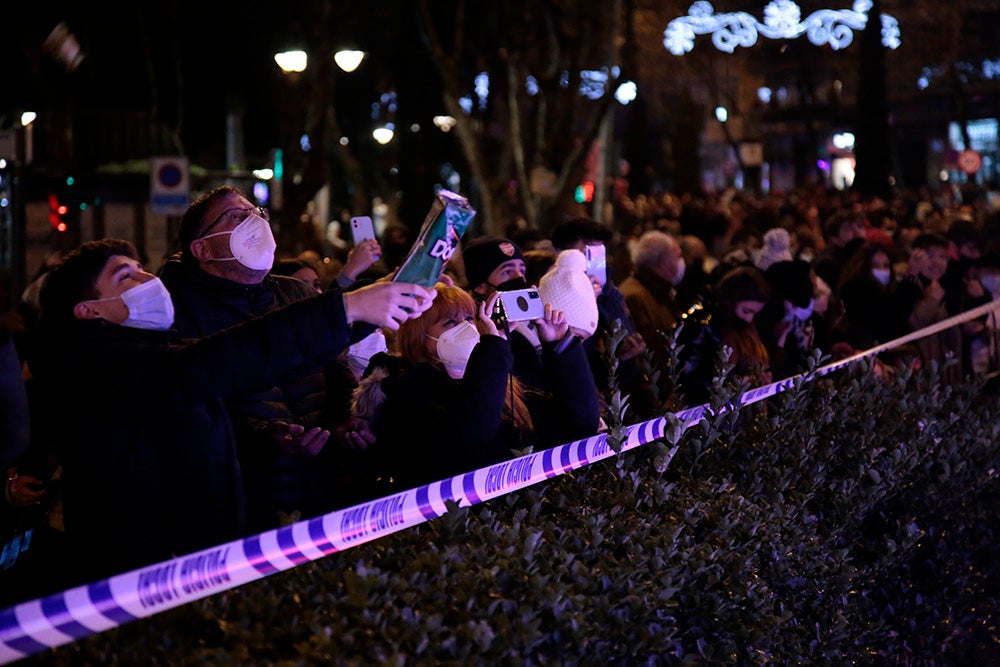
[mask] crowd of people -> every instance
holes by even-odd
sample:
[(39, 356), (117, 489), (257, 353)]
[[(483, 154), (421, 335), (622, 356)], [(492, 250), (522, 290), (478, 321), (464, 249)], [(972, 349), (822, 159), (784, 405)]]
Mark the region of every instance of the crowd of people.
[[(600, 432), (607, 399), (616, 388), (629, 396), (629, 419), (636, 421), (707, 401), (722, 364), (731, 365), (730, 378), (754, 386), (804, 371), (817, 350), (836, 359), (874, 346), (1000, 297), (1000, 218), (981, 200), (965, 203), (941, 193), (919, 192), (887, 202), (819, 189), (771, 196), (729, 192), (703, 196), (618, 196), (609, 222), (578, 216), (557, 220), (546, 234), (512, 223), (503, 236), (467, 234), (433, 289), (391, 280), (412, 239), (398, 226), (331, 257), (279, 257), (267, 213), (236, 188), (222, 185), (194, 201), (180, 222), (178, 253), (157, 266), (144, 266), (131, 242), (115, 239), (89, 241), (39, 273), (15, 313), (8, 314), (0, 343), (0, 459), (7, 473), (0, 572), (6, 604), (54, 591), (511, 458), (527, 449), (551, 447)], [(941, 365), (944, 383), (1000, 368), (996, 316), (991, 314), (880, 354), (876, 367), (883, 374), (901, 366)], [(503, 297), (515, 293), (540, 302), (540, 310), (523, 317)]]

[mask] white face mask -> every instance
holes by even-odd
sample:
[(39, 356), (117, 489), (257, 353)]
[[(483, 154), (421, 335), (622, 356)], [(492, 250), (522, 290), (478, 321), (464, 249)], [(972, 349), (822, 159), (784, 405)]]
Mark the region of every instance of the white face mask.
[(872, 269), (872, 273), (877, 282), (884, 286), (888, 285), (890, 280), (891, 274), (889, 269)]
[(358, 378), (363, 375), (369, 364), (371, 357), (381, 352), (387, 352), (387, 346), (384, 333), (380, 330), (377, 330), (348, 348), (347, 357), (347, 363)]
[(108, 301), (120, 298), (128, 308), (129, 316), (120, 324), (132, 328), (163, 331), (169, 329), (174, 319), (174, 308), (170, 294), (158, 277), (154, 278), (128, 289), (118, 297), (114, 297), (92, 300), (96, 302)]
[(480, 340), (480, 333), (472, 322), (464, 321), (442, 333), (439, 338), (430, 337), (438, 342), (436, 346), (438, 357), (442, 362), (448, 375), (454, 379), (461, 379), (464, 375), (468, 361), (473, 350)]
[(1000, 294), (1000, 274), (992, 273), (986, 273), (981, 275), (980, 280), (982, 287), (993, 295)]
[(676, 272), (671, 282), (675, 286), (679, 284), (683, 279), (685, 275), (686, 271), (686, 265), (685, 261), (682, 257), (677, 260), (676, 268)]
[(801, 308), (797, 307), (793, 308), (793, 316), (800, 321), (807, 321), (812, 315), (814, 307), (814, 300), (810, 300), (809, 304), (805, 307)]
[(206, 235), (200, 238), (209, 238), (225, 234), (231, 234), (229, 244), (233, 257), (216, 259), (215, 261), (230, 261), (235, 260), (247, 268), (255, 270), (270, 270), (273, 264), (276, 244), (269, 222), (261, 216), (254, 214), (250, 214), (231, 231), (224, 231)]

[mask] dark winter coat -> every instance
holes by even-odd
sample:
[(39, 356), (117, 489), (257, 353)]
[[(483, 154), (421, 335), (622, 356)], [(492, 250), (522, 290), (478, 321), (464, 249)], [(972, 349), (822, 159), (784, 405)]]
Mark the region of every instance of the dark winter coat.
[[(298, 511), (304, 516), (313, 516), (332, 509), (327, 474), (335, 464), (333, 447), (324, 447), (319, 460), (305, 456), (290, 456), (281, 451), (272, 438), (273, 422), (332, 428), (335, 424), (326, 415), (326, 370), (320, 366), (292, 368), (272, 387), (241, 392), (229, 398), (228, 407), (234, 420), (247, 491), (249, 525), (256, 531), (278, 526), (280, 514)], [(181, 338), (197, 339), (317, 294), (314, 289), (302, 281), (286, 276), (268, 275), (257, 285), (241, 284), (206, 273), (195, 263), (171, 259), (164, 268), (161, 278), (170, 292), (175, 308), (174, 329)]]
[(594, 435), (598, 429), (600, 416), (597, 395), (582, 347), (576, 342), (559, 355), (548, 345), (542, 346), (546, 393), (530, 392), (525, 400), (534, 424), (534, 431), (519, 431), (503, 414), (509, 376), (513, 362), (510, 345), (501, 337), (484, 335), (473, 351), (462, 379), (456, 380), (434, 366), (424, 363), (381, 381), (385, 399), (375, 419), (377, 445), (383, 457), (383, 469), (398, 488), (404, 489), (442, 479), (514, 457), (513, 451), (530, 447), (549, 447)]
[(30, 360), (39, 391), (55, 431), (63, 471), (65, 526), (69, 549), (68, 557), (81, 581), (112, 574), (170, 556), (204, 548), (238, 537), (244, 530), (244, 493), (234, 434), (224, 399), (249, 390), (268, 387), (293, 368), (330, 362), (348, 343), (348, 328), (341, 293), (333, 292), (291, 305), (270, 317), (259, 318), (187, 345), (170, 345), (172, 333), (133, 329), (99, 320), (72, 320), (39, 330), (45, 356)]

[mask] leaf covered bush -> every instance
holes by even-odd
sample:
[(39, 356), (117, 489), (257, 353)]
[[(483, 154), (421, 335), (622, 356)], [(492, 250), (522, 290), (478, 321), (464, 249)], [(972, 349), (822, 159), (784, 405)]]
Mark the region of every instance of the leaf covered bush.
[(716, 415), (683, 432), (674, 422), (664, 440), (481, 505), (452, 509), (442, 519), (29, 659), (50, 664), (239, 665), (771, 665), (902, 665), (995, 664), (998, 543), (995, 527), (1000, 426), (997, 395), (980, 382), (948, 387), (932, 371), (879, 374), (869, 362), (800, 384), (775, 399), (734, 410), (720, 410), (739, 392), (721, 375), (715, 386)]

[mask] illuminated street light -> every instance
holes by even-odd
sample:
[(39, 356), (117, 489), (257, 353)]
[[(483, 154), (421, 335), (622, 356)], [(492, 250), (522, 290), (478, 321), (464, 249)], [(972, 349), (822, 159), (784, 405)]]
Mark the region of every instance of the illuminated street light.
[(619, 86), (615, 93), (615, 97), (620, 104), (627, 105), (637, 97), (637, 85), (632, 81), (626, 81)]
[(299, 50), (293, 50), (275, 54), (274, 58), (279, 67), (286, 73), (301, 72), (305, 70), (307, 66), (307, 55), (305, 51)]
[(26, 127), (32, 124), (37, 117), (36, 113), (32, 111), (26, 111), (21, 114), (20, 122), (22, 126)]
[(394, 129), (390, 123), (388, 125), (374, 129), (372, 135), (376, 142), (382, 145), (389, 143), (394, 138)]
[(722, 106), (717, 106), (715, 109), (715, 116), (717, 120), (721, 123), (725, 123), (728, 119), (728, 111), (726, 107)]
[(342, 50), (335, 53), (334, 58), (336, 64), (345, 72), (353, 72), (360, 64), (366, 55), (364, 51), (352, 50)]
[(444, 132), (449, 132), (455, 125), (457, 121), (454, 117), (446, 115), (433, 116), (433, 121), (436, 126)]

